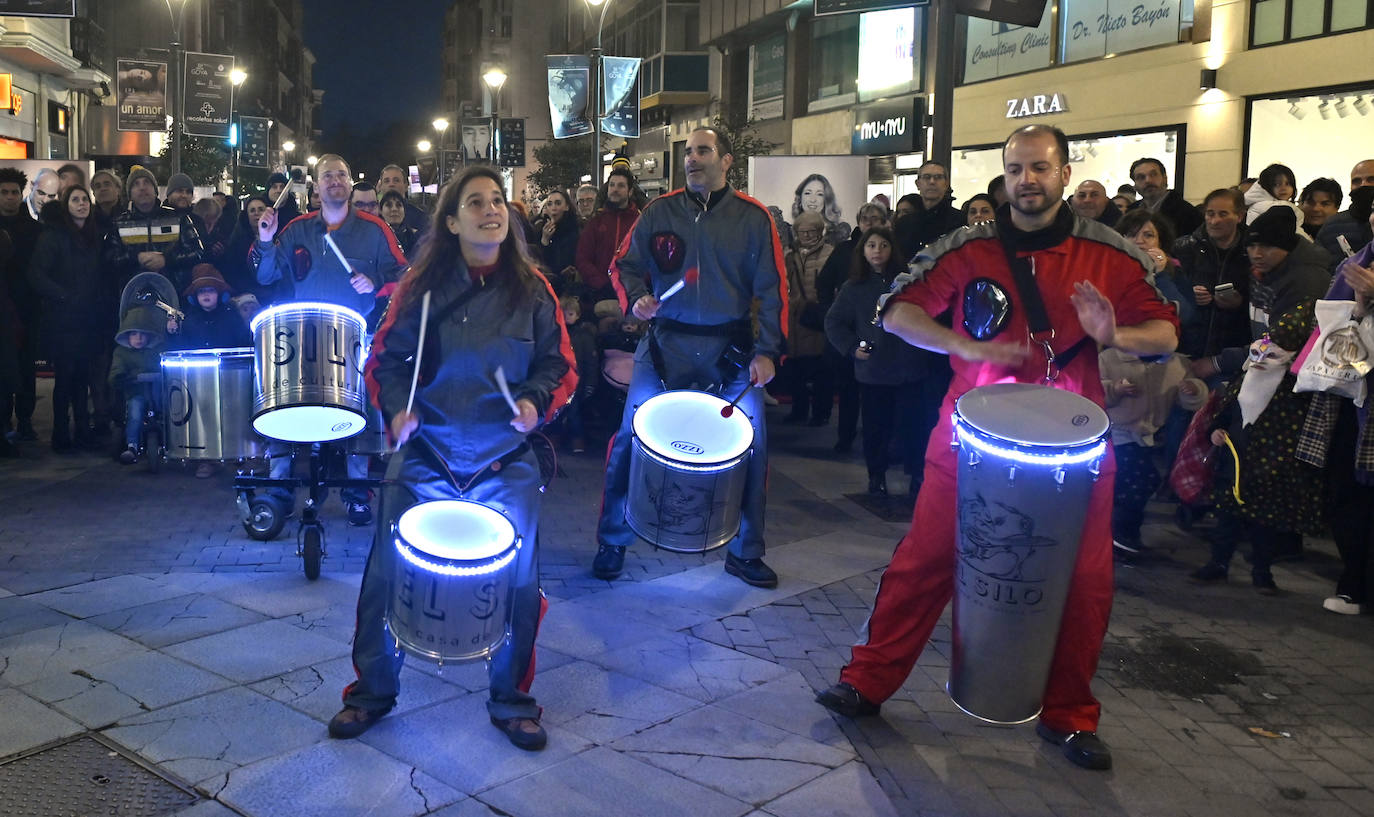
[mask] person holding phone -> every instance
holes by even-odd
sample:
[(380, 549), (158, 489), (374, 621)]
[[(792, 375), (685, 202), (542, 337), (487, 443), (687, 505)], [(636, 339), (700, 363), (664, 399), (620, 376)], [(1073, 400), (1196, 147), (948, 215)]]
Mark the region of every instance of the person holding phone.
[[(1248, 345), (1250, 341), (1248, 319), (1244, 307), (1249, 291), (1249, 262), (1244, 246), (1244, 203), (1240, 193), (1230, 188), (1220, 188), (1209, 193), (1204, 201), (1203, 226), (1174, 242), (1171, 255), (1178, 264), (1178, 278), (1186, 295), (1191, 294), (1194, 307), (1189, 318), (1181, 320), (1179, 353), (1195, 360), (1215, 355), (1223, 349)], [(1207, 375), (1195, 369), (1193, 374), (1206, 380)]]

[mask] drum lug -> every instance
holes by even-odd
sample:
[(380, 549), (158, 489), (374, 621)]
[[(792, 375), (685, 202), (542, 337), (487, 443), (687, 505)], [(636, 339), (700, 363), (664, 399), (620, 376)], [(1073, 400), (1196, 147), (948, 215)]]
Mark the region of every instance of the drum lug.
[(1101, 457), (1092, 461), (1088, 469), (1094, 482), (1096, 482), (1100, 475), (1101, 465)]
[(981, 464), (982, 458), (979, 452), (975, 448), (971, 447), (968, 450), (968, 457), (967, 462), (969, 466), (976, 467)]
[(1014, 483), (1016, 478), (1017, 468), (1016, 464), (1010, 464), (1007, 469), (1007, 480), (1009, 485)]
[(1058, 489), (1062, 492), (1067, 474), (1066, 469), (1062, 466), (1054, 468), (1053, 478)]

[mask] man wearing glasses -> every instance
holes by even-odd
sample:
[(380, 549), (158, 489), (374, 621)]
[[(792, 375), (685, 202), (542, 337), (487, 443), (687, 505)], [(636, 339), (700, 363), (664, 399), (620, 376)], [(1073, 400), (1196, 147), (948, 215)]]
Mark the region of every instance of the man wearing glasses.
[[(728, 544), (724, 570), (752, 586), (776, 587), (778, 575), (764, 563), (764, 506), (767, 451), (761, 387), (772, 379), (783, 347), (787, 299), (782, 250), (771, 216), (761, 203), (732, 189), (725, 180), (734, 158), (728, 138), (711, 128), (698, 128), (689, 135), (683, 160), (687, 187), (659, 197), (645, 209), (611, 266), (611, 277), (623, 310), (652, 324), (638, 347), (621, 426), (611, 443), (597, 536), (599, 548), (592, 567), (595, 577), (613, 580), (623, 569), (626, 548), (637, 540), (626, 518), (633, 418), (637, 407), (664, 390), (691, 388), (718, 392), (730, 400), (741, 394), (737, 407), (753, 422), (754, 448), (747, 467), (739, 530)], [(687, 284), (671, 298), (660, 301), (659, 296), (680, 280)], [(757, 340), (751, 321), (751, 304), (759, 302)]]
[(938, 162), (927, 162), (918, 169), (917, 187), (923, 206), (922, 210), (899, 219), (894, 226), (895, 238), (908, 261), (920, 250), (948, 232), (963, 227), (965, 223), (962, 213), (951, 204), (953, 199), (947, 168)]

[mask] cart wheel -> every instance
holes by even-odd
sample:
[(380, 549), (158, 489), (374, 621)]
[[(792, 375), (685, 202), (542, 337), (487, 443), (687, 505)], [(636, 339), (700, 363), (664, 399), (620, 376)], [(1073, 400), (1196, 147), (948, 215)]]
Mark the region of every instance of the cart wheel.
[(160, 429), (149, 428), (145, 430), (144, 445), (144, 453), (148, 472), (154, 474), (160, 471), (162, 463), (162, 435)]
[(323, 535), (321, 529), (310, 525), (303, 530), (303, 537), (302, 554), (304, 575), (309, 580), (313, 581), (319, 578), (321, 571), (321, 561), (323, 553), (322, 543)]
[(286, 515), (282, 510), (279, 503), (269, 497), (254, 497), (249, 504), (249, 517), (243, 524), (246, 532), (251, 538), (262, 541), (268, 541), (273, 539), (280, 533), (286, 522)]

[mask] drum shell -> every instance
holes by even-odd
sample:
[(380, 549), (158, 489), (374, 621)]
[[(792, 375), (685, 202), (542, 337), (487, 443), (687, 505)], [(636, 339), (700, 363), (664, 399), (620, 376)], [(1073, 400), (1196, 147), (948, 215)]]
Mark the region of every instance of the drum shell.
[(252, 429), (251, 418), (254, 392), (253, 349), (245, 347), (240, 349), (212, 350), (162, 353), (165, 450), (168, 458), (195, 461), (227, 461), (263, 456), (266, 441)]
[(442, 663), (469, 661), (486, 658), (500, 648), (508, 636), (514, 601), (514, 578), (522, 542), (513, 534), (510, 544), (494, 556), (470, 562), (453, 559), (433, 559), (446, 567), (475, 571), (470, 575), (453, 575), (415, 564), (404, 553), (417, 550), (403, 541), (398, 517), (392, 528), (394, 571), (387, 613), (387, 624), (398, 645), (412, 656)]
[(742, 514), (741, 504), (748, 473), (750, 451), (709, 469), (673, 461), (651, 450), (636, 436), (632, 443), (629, 480), (630, 488), (626, 501), (626, 519), (635, 533), (663, 549), (688, 553), (709, 551), (726, 544), (739, 531)]
[[(956, 453), (958, 509), (952, 632), (953, 644), (948, 690), (953, 702), (970, 715), (995, 723), (1023, 723), (1038, 716), (1057, 642), (1066, 597), (1071, 585), (1097, 469), (1097, 459), (1068, 464), (1028, 463), (995, 450), (1006, 442), (971, 431), (985, 445), (977, 446), (965, 438)], [(1106, 442), (1102, 438), (1071, 449), (1078, 455), (1101, 448)], [(1060, 447), (1045, 450), (1046, 456), (1067, 451)]]
[[(347, 438), (364, 429), (367, 404), (363, 374), (366, 325), (357, 313), (326, 304), (287, 304), (261, 313), (254, 319), (255, 371), (254, 427), (262, 434), (291, 442), (323, 442)], [(323, 412), (310, 410), (333, 409), (327, 421), (319, 420)], [(292, 422), (281, 416), (265, 419), (276, 412), (288, 412)], [(290, 425), (290, 433), (281, 433), (281, 425)]]
[(369, 403), (366, 412), (366, 425), (361, 432), (343, 442), (344, 451), (349, 454), (368, 455), (382, 455), (390, 453), (391, 449), (388, 444), (384, 420), (380, 410)]

